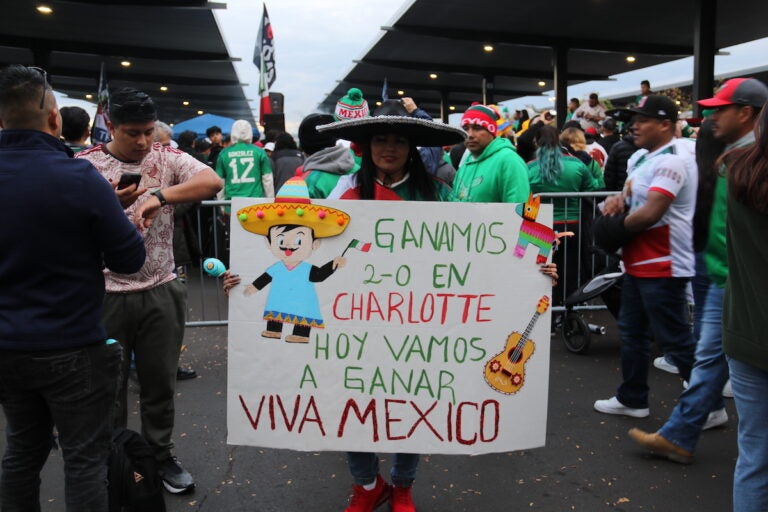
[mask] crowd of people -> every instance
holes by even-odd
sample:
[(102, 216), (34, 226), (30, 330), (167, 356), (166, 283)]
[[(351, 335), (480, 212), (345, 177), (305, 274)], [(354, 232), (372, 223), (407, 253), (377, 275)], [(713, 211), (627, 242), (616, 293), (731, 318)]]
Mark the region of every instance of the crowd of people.
[[(630, 437), (646, 449), (676, 462), (692, 463), (700, 431), (728, 423), (721, 392), (730, 375), (739, 418), (739, 457), (734, 477), (734, 508), (739, 512), (768, 510), (768, 409), (763, 398), (768, 387), (768, 345), (763, 340), (768, 314), (766, 296), (768, 165), (768, 88), (756, 79), (733, 79), (700, 105), (709, 111), (696, 139), (682, 133), (675, 102), (646, 88), (629, 109), (606, 110), (594, 93), (583, 103), (574, 98), (560, 129), (555, 111), (507, 113), (496, 105), (474, 104), (463, 113), (459, 128), (436, 122), (410, 98), (385, 101), (372, 113), (358, 88), (339, 99), (334, 115), (312, 113), (300, 122), (297, 141), (287, 132), (268, 133), (263, 141), (247, 120), (237, 120), (227, 133), (212, 125), (201, 140), (194, 131), (177, 134), (160, 120), (153, 100), (144, 92), (128, 88), (112, 92), (108, 110), (111, 141), (88, 148), (88, 117), (75, 108), (59, 108), (42, 69), (13, 65), (0, 71), (0, 211), (8, 221), (0, 229), (0, 246), (14, 249), (0, 253), (0, 394), (7, 425), (0, 503), (4, 510), (37, 510), (40, 473), (56, 434), (65, 460), (66, 510), (106, 511), (106, 464), (113, 428), (127, 425), (127, 380), (133, 366), (139, 386), (141, 433), (154, 453), (165, 489), (173, 494), (193, 491), (194, 479), (173, 453), (175, 382), (185, 374), (179, 366), (186, 308), (185, 269), (203, 249), (193, 246), (188, 213), (200, 201), (217, 197), (275, 197), (286, 182), (300, 183), (314, 199), (525, 203), (534, 193), (616, 191), (600, 205), (593, 236), (608, 252), (620, 249), (624, 272), (619, 319), (622, 381), (612, 397), (594, 402), (596, 412), (640, 418), (650, 416), (648, 379), (653, 340), (661, 346), (665, 360), (688, 384), (669, 420), (654, 434), (632, 428)], [(411, 492), (420, 455), (396, 453), (389, 483), (381, 476), (377, 454), (356, 452), (346, 454), (354, 485), (346, 512), (369, 512), (387, 502), (393, 512), (416, 512)], [(541, 263), (539, 272), (555, 286), (555, 299), (571, 294), (585, 275), (575, 256), (593, 235), (577, 198), (554, 198), (554, 229), (573, 236), (561, 238), (552, 263)], [(227, 271), (222, 282), (227, 295), (242, 284), (238, 275)], [(689, 314), (691, 281), (696, 311), (692, 327)], [(206, 222), (228, 222), (227, 208)], [(266, 285), (258, 279), (245, 290)], [(293, 335), (305, 339), (298, 323)]]

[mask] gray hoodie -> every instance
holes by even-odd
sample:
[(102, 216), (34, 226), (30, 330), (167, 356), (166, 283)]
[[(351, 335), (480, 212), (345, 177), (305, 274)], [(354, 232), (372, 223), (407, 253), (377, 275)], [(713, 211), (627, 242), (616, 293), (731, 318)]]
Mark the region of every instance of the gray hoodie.
[(355, 167), (355, 162), (349, 149), (340, 145), (325, 148), (307, 157), (303, 165), (304, 172), (313, 171), (321, 171), (333, 174), (342, 175), (346, 174)]
[(333, 147), (325, 148), (309, 156), (305, 162), (303, 168), (310, 198), (326, 198), (336, 185), (341, 176), (357, 171), (358, 167), (349, 148), (338, 145)]

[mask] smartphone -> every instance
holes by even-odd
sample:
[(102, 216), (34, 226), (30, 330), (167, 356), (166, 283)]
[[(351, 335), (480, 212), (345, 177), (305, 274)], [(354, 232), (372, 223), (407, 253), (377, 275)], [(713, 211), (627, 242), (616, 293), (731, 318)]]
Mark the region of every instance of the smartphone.
[(126, 188), (134, 184), (138, 185), (141, 179), (141, 174), (137, 174), (123, 173), (120, 178), (117, 188), (118, 190)]

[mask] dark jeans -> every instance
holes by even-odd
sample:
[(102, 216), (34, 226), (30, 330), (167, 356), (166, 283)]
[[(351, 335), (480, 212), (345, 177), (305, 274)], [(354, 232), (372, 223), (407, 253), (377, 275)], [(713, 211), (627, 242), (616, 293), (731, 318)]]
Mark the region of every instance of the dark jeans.
[(0, 351), (0, 396), (7, 423), (6, 431), (7, 445), (2, 461), (2, 476), (0, 480), (0, 500), (3, 512), (40, 512), (39, 498), (40, 472), (53, 445), (53, 425), (56, 427), (64, 461), (66, 510), (70, 512), (103, 512), (107, 510), (107, 460), (109, 453), (116, 393), (122, 353), (118, 344), (107, 345), (102, 342), (91, 346), (55, 351), (34, 352)]
[(147, 290), (128, 293), (106, 293), (104, 305), (104, 324), (109, 336), (119, 341), (124, 350), (123, 377), (119, 387), (115, 420), (115, 426), (123, 427), (127, 426), (127, 376), (132, 353), (134, 357), (140, 389), (140, 410), (142, 427), (141, 432), (152, 448), (158, 461), (169, 457), (173, 448), (172, 437), (175, 416), (174, 397), (180, 350), (184, 334), (186, 299), (186, 287), (176, 279), (169, 282)]
[(688, 322), (688, 308), (686, 290), (688, 278), (639, 278), (626, 274), (623, 277), (621, 307), (619, 319), (619, 328), (622, 342), (621, 353), (621, 361), (623, 380), (617, 391), (617, 399), (625, 406), (635, 408), (648, 408), (648, 386), (647, 381), (651, 350), (651, 336), (656, 340), (669, 360), (679, 368), (681, 378), (689, 380), (695, 352), (695, 341)]
[(578, 223), (571, 223), (555, 222), (553, 226), (554, 230), (560, 233), (571, 231), (574, 236), (560, 238), (560, 243), (551, 260), (557, 265), (560, 278), (557, 284), (553, 289), (553, 306), (563, 306), (566, 298), (579, 288), (583, 274), (583, 268), (587, 266), (587, 262), (583, 260), (580, 248), (580, 227)]
[[(379, 473), (379, 458), (375, 453), (363, 452), (347, 452), (348, 465), (354, 480), (355, 484), (362, 486), (376, 481), (376, 478)], [(416, 454), (395, 453), (392, 467), (390, 472), (392, 484), (399, 487), (410, 487), (415, 479), (420, 456)]]

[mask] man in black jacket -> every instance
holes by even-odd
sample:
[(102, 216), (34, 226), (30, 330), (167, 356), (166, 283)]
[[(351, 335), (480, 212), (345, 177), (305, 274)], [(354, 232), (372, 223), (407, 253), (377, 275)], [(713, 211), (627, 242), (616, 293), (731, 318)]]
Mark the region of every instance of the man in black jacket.
[(125, 275), (137, 272), (145, 261), (144, 241), (127, 218), (111, 186), (88, 161), (71, 159), (72, 151), (60, 140), (62, 119), (43, 69), (14, 65), (0, 71), (0, 197), (0, 277), (0, 398), (6, 418), (6, 445), (0, 482), (0, 509), (5, 510), (40, 510), (39, 498), (40, 472), (53, 445), (53, 426), (57, 429), (65, 465), (65, 498), (67, 511), (100, 512), (107, 510), (107, 465), (121, 356), (120, 345), (107, 337), (101, 321), (105, 287), (102, 266)]
[(612, 147), (622, 139), (618, 132), (617, 127), (617, 121), (609, 117), (604, 120), (601, 126), (601, 137), (597, 138), (597, 143), (601, 145), (605, 149), (606, 153), (610, 153)]
[(634, 143), (634, 138), (630, 128), (627, 134), (618, 142), (611, 147), (604, 171), (604, 178), (607, 191), (621, 191), (627, 178), (627, 166), (629, 158), (639, 149)]

